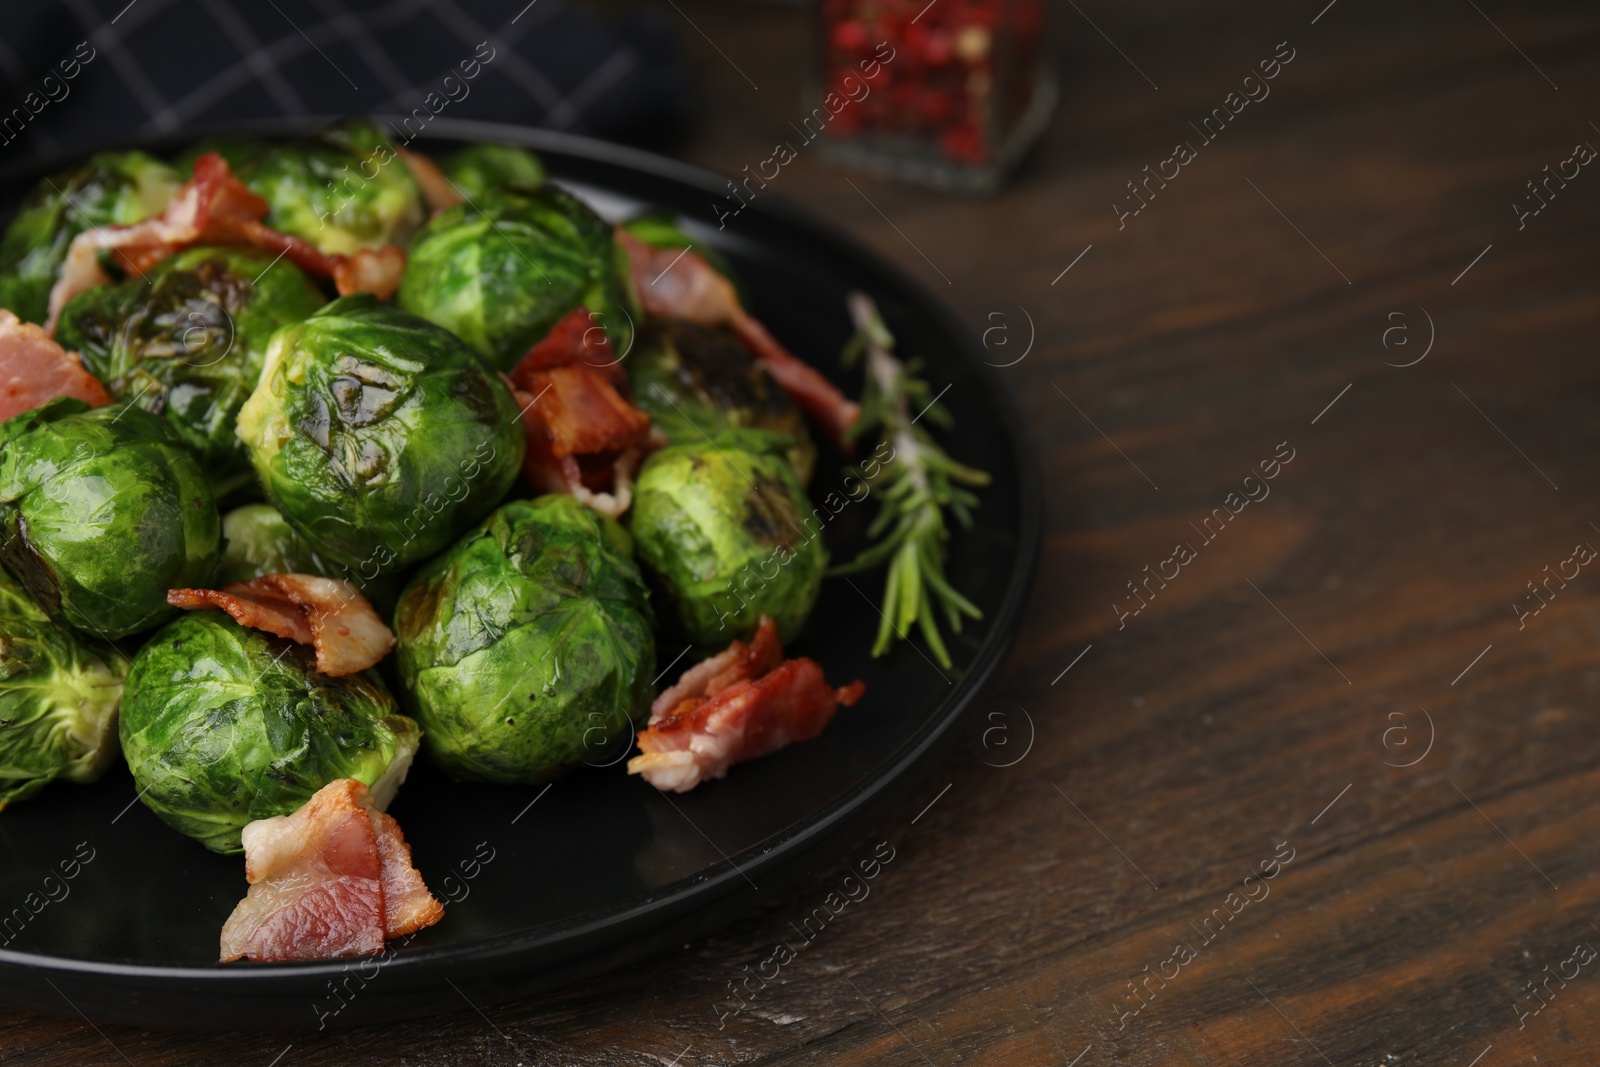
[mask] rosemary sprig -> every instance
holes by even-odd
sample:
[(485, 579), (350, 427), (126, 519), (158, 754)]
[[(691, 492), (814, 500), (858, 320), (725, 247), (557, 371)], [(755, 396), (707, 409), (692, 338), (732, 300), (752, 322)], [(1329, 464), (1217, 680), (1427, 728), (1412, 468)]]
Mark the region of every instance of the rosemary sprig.
[(881, 657), (916, 624), (942, 667), (953, 665), (941, 634), (938, 613), (952, 632), (960, 633), (963, 618), (980, 619), (983, 613), (949, 583), (945, 574), (946, 510), (967, 528), (979, 498), (969, 489), (990, 483), (989, 474), (952, 460), (928, 431), (927, 424), (948, 428), (953, 420), (918, 374), (918, 361), (901, 362), (893, 353), (894, 340), (870, 296), (853, 291), (846, 302), (857, 330), (842, 353), (846, 366), (865, 358), (866, 371), (860, 418), (849, 434), (850, 439), (879, 434), (893, 446), (891, 457), (870, 477), (860, 472), (880, 496), (880, 506), (866, 533), (873, 543), (852, 561), (833, 569), (834, 574), (858, 573), (888, 561), (881, 625), (871, 654)]

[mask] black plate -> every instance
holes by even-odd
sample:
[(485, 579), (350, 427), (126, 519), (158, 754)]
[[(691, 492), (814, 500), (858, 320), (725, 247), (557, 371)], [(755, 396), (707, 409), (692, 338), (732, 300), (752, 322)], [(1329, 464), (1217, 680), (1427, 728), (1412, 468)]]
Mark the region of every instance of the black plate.
[[(140, 803), (124, 767), (89, 788), (60, 784), (0, 815), (0, 1000), (29, 1009), (144, 1025), (314, 1028), (420, 1015), (461, 1006), (448, 981), (480, 1005), (604, 970), (693, 938), (785, 892), (859, 839), (932, 761), (1010, 645), (1030, 583), (1039, 539), (1039, 483), (1016, 409), (976, 341), (948, 309), (895, 268), (822, 224), (763, 193), (721, 232), (712, 209), (726, 190), (725, 179), (666, 159), (587, 140), (509, 127), (434, 120), (429, 150), (478, 139), (523, 144), (541, 153), (553, 177), (612, 218), (645, 207), (668, 207), (691, 220), (691, 234), (724, 252), (744, 282), (751, 309), (783, 342), (854, 394), (860, 382), (836, 364), (849, 330), (843, 296), (855, 287), (874, 295), (905, 353), (920, 357), (958, 426), (948, 443), (955, 457), (994, 473), (973, 529), (953, 537), (949, 572), (985, 615), (950, 643), (955, 669), (940, 671), (919, 649), (902, 645), (884, 659), (870, 659), (882, 575), (829, 580), (794, 653), (819, 659), (832, 680), (865, 679), (868, 695), (814, 740), (733, 770), (728, 778), (670, 798), (616, 767), (581, 770), (542, 790), (454, 784), (420, 762), (392, 808), (413, 846), (416, 865), (448, 908), (444, 922), (397, 947), (384, 962), (217, 966), (219, 928), (246, 888), (241, 858), (217, 856), (165, 827)], [(843, 509), (825, 533), (836, 560), (854, 555), (875, 501)], [(0, 204), (12, 205), (49, 167), (0, 174)], [(825, 456), (810, 487), (817, 498), (840, 483), (838, 458)], [(310, 121), (243, 131), (282, 135), (316, 128)], [(140, 145), (161, 153), (194, 139), (191, 135)], [(663, 646), (664, 665), (678, 650)]]

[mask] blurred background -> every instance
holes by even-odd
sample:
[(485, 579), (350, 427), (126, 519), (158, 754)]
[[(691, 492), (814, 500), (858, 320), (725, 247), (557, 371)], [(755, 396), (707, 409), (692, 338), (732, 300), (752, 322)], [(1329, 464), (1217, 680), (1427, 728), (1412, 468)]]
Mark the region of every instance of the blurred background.
[[(1041, 0), (830, 0), (817, 6), (736, 2), (689, 10), (677, 4), (615, 0), (576, 5), (565, 0), (275, 0), (248, 4), (217, 0), (21, 0), (8, 6), (0, 53), (0, 84), (17, 106), (0, 118), (0, 138), (9, 154), (53, 155), (126, 137), (284, 116), (361, 114), (476, 119), (538, 126), (666, 151), (688, 151), (715, 126), (708, 115), (752, 118), (744, 92), (758, 93), (766, 109), (781, 102), (789, 121), (762, 135), (788, 139), (792, 153), (823, 135), (829, 149), (861, 166), (944, 187), (993, 189), (1039, 135), (1054, 100)], [(775, 57), (749, 37), (764, 30), (783, 46)]]

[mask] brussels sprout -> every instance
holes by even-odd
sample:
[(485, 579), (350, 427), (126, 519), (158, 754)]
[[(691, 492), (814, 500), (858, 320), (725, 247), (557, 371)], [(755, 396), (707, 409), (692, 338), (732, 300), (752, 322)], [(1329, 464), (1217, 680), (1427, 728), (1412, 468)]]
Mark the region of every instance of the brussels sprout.
[(275, 508), (266, 503), (252, 503), (235, 508), (222, 517), (223, 551), (216, 581), (220, 584), (244, 582), (269, 574), (297, 573), (350, 580), (381, 610), (392, 608), (397, 590), (395, 583), (383, 576), (369, 580), (363, 579), (349, 568), (325, 559), (308, 545)]
[(783, 455), (789, 439), (759, 431), (737, 429), (694, 443), (673, 445), (654, 453), (642, 468), (635, 486), (631, 525), (640, 559), (665, 592), (672, 616), (687, 637), (697, 645), (722, 647), (734, 638), (749, 639), (762, 613), (772, 617), (786, 642), (799, 631), (815, 600), (829, 559), (801, 487)]
[(816, 454), (802, 414), (767, 371), (728, 329), (676, 322), (654, 322), (643, 327), (633, 353), (625, 362), (636, 402), (671, 444), (700, 443), (726, 429), (750, 428), (771, 431), (788, 437), (794, 442), (786, 456), (802, 484), (809, 482)]
[(325, 562), (270, 504), (252, 503), (233, 509), (222, 517), (223, 551), (216, 581), (223, 584), (248, 581), (268, 574), (299, 573), (330, 577), (343, 577), (340, 567)]
[(416, 722), (398, 712), (392, 696), (370, 671), (332, 679), (316, 671), (313, 649), (238, 624), (219, 611), (186, 612), (153, 635), (132, 661), (122, 702), (120, 744), (145, 804), (170, 826), (219, 852), (240, 852), (240, 830), (252, 820), (291, 813), (331, 780), (354, 777), (370, 787), (379, 808), (386, 806), (404, 778), (420, 740)]
[(370, 123), (354, 120), (331, 127), (310, 138), (262, 142), (234, 139), (199, 145), (190, 157), (206, 150), (221, 152), (238, 178), (269, 203), (268, 225), (311, 242), (324, 252), (345, 255), (361, 248), (406, 243), (426, 216), (421, 190), (388, 138)]
[(534, 783), (548, 780), (581, 762), (599, 766), (626, 751), (649, 711), (655, 673), (655, 649), (649, 600), (624, 529), (567, 495), (505, 503), (476, 530), (424, 567), (405, 589), (396, 612), (397, 660), (406, 700), (423, 727), (430, 754), (455, 778), (506, 783)]
[(89, 227), (130, 224), (162, 211), (181, 181), (176, 171), (141, 151), (99, 153), (75, 169), (52, 176), (33, 188), (0, 240), (0, 305), (28, 321), (43, 322), (48, 312), (48, 297), (72, 239)]
[(236, 414), (257, 383), (271, 334), (280, 326), (303, 320), (327, 300), (297, 266), (260, 251), (240, 248), (194, 247), (167, 258), (140, 277), (83, 292), (66, 305), (58, 335), (64, 347), (80, 352), (86, 367), (115, 395), (165, 418), (194, 453), (220, 492), (250, 478), (248, 452), (235, 434)]
[(439, 213), (426, 224), (413, 241), (397, 297), (398, 305), (456, 333), (500, 370), (509, 371), (562, 317), (582, 305), (604, 329), (615, 352), (626, 354), (632, 343), (633, 315), (627, 259), (615, 243), (610, 226), (577, 198), (548, 184), (535, 191), (501, 187)]
[(220, 522), (212, 495), (196, 461), (162, 419), (134, 407), (107, 407), (91, 410), (81, 400), (61, 398), (0, 423), (0, 561), (46, 609), (78, 629), (112, 639), (148, 629), (173, 613), (165, 598), (170, 588), (205, 586), (212, 578), (220, 555)]
[(30, 797), (56, 778), (85, 783), (99, 778), (117, 748), (112, 739), (124, 677), (123, 662), (51, 620), (10, 577), (0, 571), (0, 811), (10, 803)]
[(273, 336), (259, 384), (239, 413), (238, 428), (268, 497), (314, 550), (357, 571), (350, 577), (365, 581), (436, 553), (486, 514), (508, 490), (519, 472), (527, 442), (516, 402), (503, 382), (452, 334), (413, 315), (382, 305), (369, 294), (357, 294), (329, 303), (302, 323), (282, 328)]
[(464, 147), (441, 161), (441, 170), (457, 189), (470, 201), (474, 201), (493, 188), (510, 185), (530, 189), (539, 187), (545, 181), (545, 170), (539, 158), (525, 149), (506, 145), (481, 143)]

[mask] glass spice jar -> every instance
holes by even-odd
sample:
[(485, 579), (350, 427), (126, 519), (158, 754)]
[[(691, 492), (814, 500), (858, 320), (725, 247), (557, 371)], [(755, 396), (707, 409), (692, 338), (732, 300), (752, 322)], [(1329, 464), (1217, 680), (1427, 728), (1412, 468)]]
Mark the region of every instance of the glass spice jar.
[(1045, 0), (819, 0), (819, 31), (809, 104), (815, 105), (797, 130), (830, 158), (848, 165), (940, 188), (987, 192), (996, 189), (1042, 132), (1054, 108), (1057, 89), (1046, 46)]

